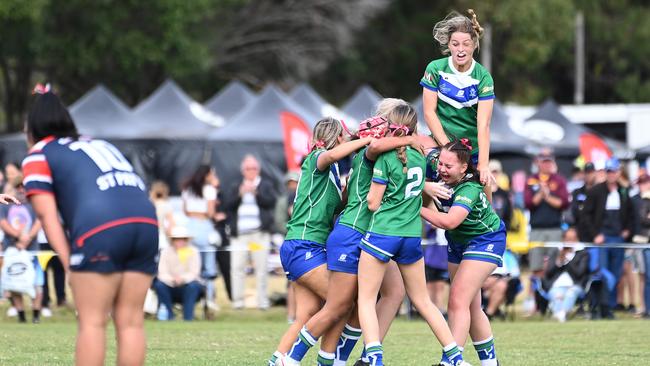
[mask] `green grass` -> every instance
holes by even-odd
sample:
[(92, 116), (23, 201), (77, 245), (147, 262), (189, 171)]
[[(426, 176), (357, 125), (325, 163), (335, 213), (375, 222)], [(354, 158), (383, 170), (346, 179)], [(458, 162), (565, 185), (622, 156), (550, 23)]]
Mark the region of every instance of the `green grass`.
[[(592, 322), (577, 320), (561, 324), (550, 321), (522, 320), (514, 322), (494, 322), (494, 328), (501, 365), (533, 366), (538, 365), (626, 365), (643, 363), (650, 359), (648, 343), (650, 321), (630, 319)], [(253, 310), (240, 312), (222, 311), (214, 320), (185, 323), (178, 321), (165, 323), (152, 320), (146, 322), (148, 341), (147, 365), (265, 365), (264, 360), (271, 354), (286, 326), (282, 309), (274, 309), (263, 314)], [(76, 328), (72, 315), (67, 311), (37, 325), (16, 323), (14, 319), (1, 318), (0, 323), (0, 365), (68, 365), (72, 363)], [(417, 320), (410, 321), (398, 319), (394, 324), (384, 345), (387, 365), (430, 365), (439, 358), (440, 348), (424, 322)], [(115, 364), (115, 341), (109, 341), (107, 364)], [(475, 365), (480, 365), (470, 344), (466, 353), (468, 361)], [(311, 350), (306, 358), (305, 365), (315, 365), (315, 351)], [(108, 339), (114, 338), (110, 328)], [(359, 346), (352, 355), (359, 355)]]

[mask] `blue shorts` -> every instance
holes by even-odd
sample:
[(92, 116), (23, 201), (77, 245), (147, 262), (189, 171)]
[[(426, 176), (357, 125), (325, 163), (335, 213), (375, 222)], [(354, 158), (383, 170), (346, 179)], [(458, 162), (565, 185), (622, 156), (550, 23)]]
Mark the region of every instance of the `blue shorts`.
[(397, 264), (411, 264), (423, 258), (423, 254), (420, 237), (407, 237), (389, 236), (368, 232), (359, 245), (363, 251), (384, 262), (388, 262), (392, 258)]
[(471, 260), (482, 261), (496, 264), (497, 266), (501, 267), (503, 263), (503, 256), (506, 246), (506, 232), (503, 220), (500, 225), (499, 230), (474, 237), (468, 244), (462, 244), (454, 243), (446, 232), (446, 236), (448, 243), (448, 262), (458, 264), (463, 260)]
[(346, 225), (336, 224), (329, 236), (326, 243), (328, 270), (332, 271), (349, 273), (354, 275), (358, 274), (358, 266), (360, 254), (359, 244), (364, 234)]
[(292, 239), (284, 241), (280, 249), (280, 256), (282, 265), (287, 277), (291, 281), (296, 281), (304, 274), (321, 265), (327, 263), (327, 258), (325, 246), (321, 244), (310, 241), (297, 239)]
[(158, 253), (158, 226), (147, 223), (128, 223), (115, 226), (99, 231), (84, 239), (81, 245), (76, 239), (72, 244), (70, 260), (71, 271), (109, 273), (130, 271), (141, 272), (154, 275), (157, 273), (157, 265), (156, 261)]

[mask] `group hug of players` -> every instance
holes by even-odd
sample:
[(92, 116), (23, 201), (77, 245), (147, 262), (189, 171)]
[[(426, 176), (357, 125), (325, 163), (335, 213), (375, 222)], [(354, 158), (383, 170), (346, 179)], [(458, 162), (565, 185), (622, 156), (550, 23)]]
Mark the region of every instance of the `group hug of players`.
[[(488, 187), (492, 178), (487, 167), (489, 156), (489, 126), (494, 96), (493, 82), (489, 73), (471, 58), (482, 30), (471, 10), (473, 19), (454, 13), (434, 27), (434, 36), (452, 56), (430, 62), (421, 81), (425, 115), (431, 134), (418, 134), (416, 110), (401, 99), (388, 98), (380, 102), (373, 117), (361, 122), (357, 133), (351, 137), (341, 121), (331, 118), (320, 119), (313, 131), (311, 150), (304, 160), (288, 231), (280, 251), (283, 268), (294, 287), (297, 307), (296, 320), (288, 329), (268, 362), (270, 366), (298, 365), (309, 349), (321, 339), (317, 365), (345, 365), (358, 339), (363, 336), (364, 351), (354, 365), (383, 366), (383, 340), (405, 294), (427, 322), (442, 347), (441, 365), (468, 365), (463, 359), (463, 347), (469, 334), (483, 366), (498, 366), (490, 322), (481, 309), (480, 288), (484, 281), (502, 261), (506, 238), (505, 225), (491, 207)], [(451, 286), (448, 309), (449, 324), (428, 297), (421, 241), (423, 219), (446, 231)], [(342, 188), (336, 161), (354, 153), (347, 184)], [(423, 199), (438, 203), (435, 210), (423, 205)]]

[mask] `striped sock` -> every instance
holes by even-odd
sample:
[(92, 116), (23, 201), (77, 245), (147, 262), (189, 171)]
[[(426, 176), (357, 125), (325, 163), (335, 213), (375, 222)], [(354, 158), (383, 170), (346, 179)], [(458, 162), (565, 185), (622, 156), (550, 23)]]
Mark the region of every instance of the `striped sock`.
[(367, 356), (369, 360), (370, 366), (383, 366), (383, 345), (379, 342), (372, 342), (367, 344), (366, 344), (365, 348)]
[(320, 350), (317, 357), (317, 366), (332, 366), (334, 365), (335, 355), (334, 353), (331, 353)]
[(282, 357), (282, 353), (278, 351), (275, 351), (271, 357), (268, 361), (268, 366), (275, 366), (275, 364), (276, 360), (280, 357)]
[(336, 352), (336, 360), (345, 363), (348, 359), (356, 344), (361, 335), (361, 329), (355, 328), (347, 324), (346, 324), (341, 336), (337, 345)]
[(309, 350), (312, 347), (316, 344), (318, 340), (309, 333), (305, 326), (303, 326), (296, 341), (294, 343), (290, 351), (287, 356), (296, 361), (301, 361)]
[(446, 348), (453, 345), (456, 346), (456, 347), (462, 356), (464, 349), (465, 348), (458, 346), (455, 342), (451, 344), (444, 348), (443, 349), (440, 364), (447, 365), (452, 365), (451, 361), (447, 355), (448, 352), (445, 351)]
[(442, 348), (443, 349), (443, 353), (446, 358), (451, 365), (455, 365), (459, 364), (463, 361), (462, 352), (457, 345), (455, 341)]
[(474, 342), (474, 347), (477, 352), (481, 365), (482, 366), (498, 366), (497, 359), (496, 350), (494, 344), (494, 340), (493, 336), (491, 336), (485, 340)]

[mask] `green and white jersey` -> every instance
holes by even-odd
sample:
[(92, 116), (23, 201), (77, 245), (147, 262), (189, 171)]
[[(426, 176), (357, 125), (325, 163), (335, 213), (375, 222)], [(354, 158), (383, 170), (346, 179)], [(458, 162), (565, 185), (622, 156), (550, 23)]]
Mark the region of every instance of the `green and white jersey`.
[(356, 154), (352, 162), (352, 166), (347, 185), (347, 192), (348, 202), (339, 220), (339, 224), (345, 225), (365, 234), (373, 214), (368, 208), (367, 201), (367, 197), (373, 175), (373, 162), (369, 161), (365, 155), (366, 147)]
[(420, 84), (424, 87), (433, 91), (437, 92), (438, 98), (437, 114), (444, 130), (448, 137), (470, 138), (474, 153), (478, 152), (478, 142), (477, 113), (479, 100), (486, 100), (495, 98), (493, 80), (489, 72), (480, 64), (474, 60), (468, 70), (462, 73), (456, 70), (451, 57), (447, 57), (429, 62)]
[(480, 183), (474, 182), (463, 182), (454, 188), (454, 192), (452, 196), (452, 206), (459, 206), (467, 210), (469, 214), (461, 224), (453, 230), (448, 231), (453, 242), (460, 244), (467, 244), (474, 238), (480, 235), (498, 231), (501, 221), (489, 202)]
[(378, 234), (405, 237), (420, 237), (422, 233), (422, 221), (420, 217), (420, 211), (422, 204), (421, 194), (424, 186), (424, 178), (426, 162), (424, 157), (417, 151), (406, 146), (407, 162), (407, 173), (403, 171), (403, 165), (396, 151), (390, 151), (383, 154), (378, 158), (374, 165), (372, 181), (386, 185), (386, 189), (379, 208), (373, 215), (368, 231)]
[(324, 245), (333, 225), (335, 211), (341, 202), (342, 194), (338, 164), (332, 164), (329, 169), (320, 172), (317, 167), (318, 156), (326, 150), (320, 149), (308, 154), (301, 168), (301, 174), (297, 188), (292, 216), (287, 225), (287, 233), (284, 240), (298, 239), (311, 241)]

